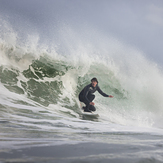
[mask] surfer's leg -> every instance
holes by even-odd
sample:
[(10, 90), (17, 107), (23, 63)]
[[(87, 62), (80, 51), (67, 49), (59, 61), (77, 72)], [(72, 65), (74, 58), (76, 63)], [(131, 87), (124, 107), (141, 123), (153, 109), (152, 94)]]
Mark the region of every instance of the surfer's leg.
[[(89, 104), (88, 107), (85, 108), (90, 112), (91, 111), (96, 111), (96, 108), (92, 105)], [(95, 96), (94, 94), (90, 94), (89, 93), (88, 98), (90, 101), (91, 102), (94, 100)]]
[(96, 111), (96, 108), (92, 105), (90, 105), (89, 108), (90, 111)]
[(92, 112), (88, 109), (90, 108), (90, 104), (87, 102), (85, 102), (86, 106), (84, 109), (85, 112)]
[[(84, 110), (85, 112), (89, 112), (94, 111), (96, 110), (94, 106), (89, 104), (89, 103), (86, 102), (85, 105), (86, 103), (86, 108)], [(95, 95), (93, 94), (88, 94), (87, 98), (88, 98), (91, 103), (94, 99), (95, 97)]]
[(86, 112), (91, 112), (89, 109), (90, 105), (88, 101), (86, 100), (81, 101), (87, 106), (83, 107), (85, 113)]
[(88, 98), (90, 101), (91, 102), (94, 100), (95, 96), (94, 94), (88, 94)]
[(89, 109), (89, 105), (90, 105), (87, 100), (83, 99), (84, 98), (80, 98), (78, 99), (86, 105), (85, 107), (82, 107), (85, 113), (86, 112), (90, 112)]
[(88, 105), (84, 108), (84, 112), (89, 112), (96, 111), (96, 108), (92, 105), (88, 104), (90, 105)]
[[(79, 97), (79, 100), (84, 103), (85, 103), (86, 107), (83, 107), (84, 111), (87, 112), (95, 111), (96, 110), (94, 106), (89, 104), (87, 100), (86, 100), (81, 97)], [(88, 94), (87, 98), (88, 98), (91, 103), (94, 99), (95, 97), (95, 95), (93, 94)]]

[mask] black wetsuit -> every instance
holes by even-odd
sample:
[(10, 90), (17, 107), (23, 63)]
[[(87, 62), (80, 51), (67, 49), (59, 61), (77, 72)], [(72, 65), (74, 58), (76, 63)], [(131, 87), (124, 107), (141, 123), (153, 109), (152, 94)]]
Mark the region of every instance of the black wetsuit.
[(79, 96), (79, 100), (84, 103), (86, 104), (86, 108), (83, 110), (87, 112), (91, 111), (95, 111), (97, 109), (92, 105), (90, 105), (90, 101), (91, 102), (94, 100), (95, 96), (93, 93), (96, 91), (98, 91), (102, 96), (107, 97), (110, 95), (105, 94), (100, 88), (97, 83), (96, 87), (93, 87), (92, 84), (88, 84), (90, 85), (85, 86), (83, 90), (80, 92)]

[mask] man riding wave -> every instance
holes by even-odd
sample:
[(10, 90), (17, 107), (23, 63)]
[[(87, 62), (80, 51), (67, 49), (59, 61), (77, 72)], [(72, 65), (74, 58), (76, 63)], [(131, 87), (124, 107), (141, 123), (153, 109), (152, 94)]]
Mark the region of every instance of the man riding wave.
[(112, 95), (108, 95), (103, 92), (98, 85), (98, 80), (96, 78), (92, 78), (91, 80), (91, 84), (88, 85), (84, 87), (84, 89), (80, 92), (79, 96), (79, 100), (84, 103), (85, 103), (86, 107), (83, 107), (84, 111), (87, 112), (95, 111), (97, 109), (94, 107), (95, 103), (93, 102), (92, 101), (94, 100), (95, 96), (93, 93), (97, 91), (103, 96), (106, 97), (114, 98), (113, 97)]

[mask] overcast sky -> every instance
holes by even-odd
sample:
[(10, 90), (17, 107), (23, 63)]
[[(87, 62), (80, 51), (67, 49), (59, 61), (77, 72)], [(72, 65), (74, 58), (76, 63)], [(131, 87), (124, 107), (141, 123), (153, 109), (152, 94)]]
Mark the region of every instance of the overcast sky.
[(66, 24), (77, 29), (79, 28), (81, 32), (82, 31), (80, 28), (89, 26), (93, 30), (97, 30), (109, 37), (110, 35), (118, 39), (123, 42), (139, 49), (145, 53), (149, 58), (155, 61), (163, 66), (163, 4), (163, 0), (0, 0), (0, 15), (7, 18), (13, 26), (18, 27), (26, 26), (27, 29), (33, 27), (33, 29), (47, 35), (45, 36), (50, 38), (54, 32), (55, 34), (54, 30), (59, 27), (59, 24)]

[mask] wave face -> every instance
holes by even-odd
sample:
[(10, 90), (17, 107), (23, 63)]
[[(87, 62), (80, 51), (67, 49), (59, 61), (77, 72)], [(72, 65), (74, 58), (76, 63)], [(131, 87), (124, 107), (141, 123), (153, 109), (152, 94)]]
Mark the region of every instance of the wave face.
[[(162, 100), (163, 94), (163, 75), (156, 63), (151, 62), (140, 50), (125, 44), (108, 34), (108, 35), (96, 30), (87, 24), (79, 27), (77, 23), (66, 24), (66, 20), (62, 22), (56, 20), (56, 24), (49, 22), (44, 26), (40, 26), (40, 30), (29, 24), (29, 19), (25, 24), (24, 17), (9, 13), (10, 17), (1, 16), (0, 38), (0, 85), (1, 89), (0, 104), (3, 114), (0, 115), (4, 118), (7, 113), (10, 118), (10, 112), (6, 113), (6, 110), (11, 109), (12, 111), (20, 105), (31, 110), (30, 106), (37, 106), (42, 107), (46, 110), (55, 110), (57, 114), (62, 116), (80, 118), (80, 107), (78, 95), (85, 85), (90, 83), (91, 78), (98, 77), (100, 87), (105, 93), (113, 95), (113, 99), (103, 97), (97, 93), (95, 101), (97, 112), (101, 115), (99, 120), (117, 124), (143, 126), (150, 126), (161, 127), (162, 121), (162, 108), (163, 104)], [(52, 29), (47, 33), (40, 32), (46, 29)], [(14, 20), (20, 22), (18, 27), (14, 22)], [(49, 41), (46, 35), (48, 33)], [(49, 20), (52, 21), (52, 16)]]
[[(1, 63), (0, 70), (1, 92), (1, 108), (5, 108), (9, 105), (10, 107), (14, 103), (26, 105), (32, 105), (37, 104), (47, 108), (45, 109), (57, 108), (59, 114), (64, 114), (64, 116), (72, 116), (78, 118), (80, 107), (78, 99), (78, 95), (84, 86), (90, 83), (91, 77), (97, 77), (99, 81), (99, 85), (105, 93), (113, 95), (113, 99), (103, 97), (97, 93), (95, 101), (98, 113), (101, 115), (101, 120), (126, 125), (135, 125), (160, 126), (160, 119), (162, 119), (162, 106), (163, 88), (162, 84), (163, 80), (162, 74), (156, 65), (143, 56), (143, 54), (134, 48), (127, 46), (112, 38), (109, 39), (105, 38), (105, 42), (98, 44), (91, 44), (84, 46), (84, 44), (77, 41), (74, 49), (71, 45), (67, 44), (66, 50), (69, 46), (69, 50), (65, 56), (65, 49), (54, 48), (49, 50), (46, 46), (38, 46), (38, 39), (34, 37), (30, 38), (23, 46), (17, 39), (17, 34), (12, 30), (7, 30), (6, 35), (1, 37), (0, 44)], [(6, 110), (4, 109), (2, 113), (6, 114)], [(6, 98), (8, 102), (3, 102)], [(12, 101), (8, 100), (12, 97)]]

